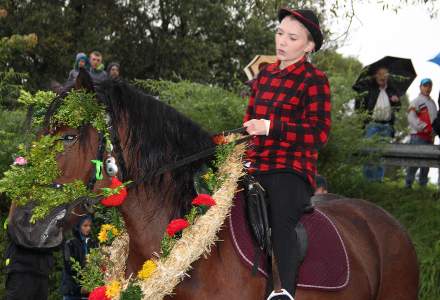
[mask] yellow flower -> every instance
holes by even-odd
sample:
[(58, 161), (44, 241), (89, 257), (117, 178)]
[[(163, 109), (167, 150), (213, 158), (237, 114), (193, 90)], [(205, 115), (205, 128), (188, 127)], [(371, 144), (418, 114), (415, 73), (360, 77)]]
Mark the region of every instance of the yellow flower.
[(111, 233), (114, 237), (119, 235), (119, 233), (118, 229), (114, 226), (110, 224), (103, 224), (98, 235), (98, 241), (99, 239), (100, 243), (104, 243), (108, 241), (108, 235), (111, 231)]
[(201, 177), (206, 181), (209, 181), (213, 176), (214, 174), (211, 172), (209, 172), (205, 174)]
[(121, 285), (119, 281), (115, 280), (111, 282), (110, 283), (110, 284), (106, 286), (106, 296), (109, 298), (113, 298), (119, 296), (121, 289)]
[(156, 264), (152, 259), (148, 260), (144, 263), (142, 268), (138, 273), (138, 277), (143, 280), (144, 280), (150, 277), (154, 272), (157, 268), (157, 266)]

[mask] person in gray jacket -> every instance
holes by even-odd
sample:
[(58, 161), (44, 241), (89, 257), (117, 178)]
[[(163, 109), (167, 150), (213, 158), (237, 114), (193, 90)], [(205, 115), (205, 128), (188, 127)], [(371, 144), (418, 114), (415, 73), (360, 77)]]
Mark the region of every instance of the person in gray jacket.
[[(437, 110), (435, 102), (430, 96), (432, 89), (432, 80), (428, 78), (421, 79), (420, 88), (420, 94), (410, 104), (408, 111), (408, 119), (410, 130), (410, 144), (419, 145), (429, 145), (434, 143), (434, 133), (432, 124), (436, 118), (437, 114)], [(418, 167), (409, 167), (407, 170), (405, 185), (408, 189), (412, 187)], [(420, 167), (419, 182), (420, 186), (426, 186), (428, 182), (429, 167)]]
[(99, 51), (94, 51), (90, 53), (90, 61), (91, 67), (89, 72), (93, 81), (94, 85), (96, 85), (109, 78), (108, 77), (103, 63), (102, 55)]
[(68, 86), (73, 85), (79, 73), (79, 69), (82, 68), (86, 69), (88, 72), (90, 69), (90, 65), (89, 60), (86, 54), (82, 52), (78, 53), (77, 53), (74, 65), (74, 67), (69, 73), (68, 80), (67, 78), (66, 85)]

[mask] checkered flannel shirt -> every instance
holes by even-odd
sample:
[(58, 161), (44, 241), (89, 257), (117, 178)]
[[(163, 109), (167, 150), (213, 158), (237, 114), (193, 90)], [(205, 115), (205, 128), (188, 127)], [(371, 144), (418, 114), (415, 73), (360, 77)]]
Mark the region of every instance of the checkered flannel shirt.
[(254, 137), (246, 154), (250, 173), (264, 173), (278, 171), (293, 171), (306, 178), (314, 188), (317, 167), (318, 151), (327, 142), (331, 121), (330, 87), (326, 75), (304, 59), (284, 69), (279, 70), (279, 62), (269, 65), (265, 69), (261, 70), (253, 84), (252, 91), (244, 120), (245, 122), (252, 119), (265, 119), (270, 120), (269, 136), (261, 135)]

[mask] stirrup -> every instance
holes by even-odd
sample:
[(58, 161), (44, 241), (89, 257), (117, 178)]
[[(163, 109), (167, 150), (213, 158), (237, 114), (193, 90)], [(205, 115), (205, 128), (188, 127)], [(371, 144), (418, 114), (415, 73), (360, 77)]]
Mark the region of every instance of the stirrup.
[(280, 296), (287, 296), (290, 300), (294, 300), (294, 299), (285, 289), (281, 289), (281, 292), (272, 291), (272, 293), (268, 296), (267, 300), (271, 300), (273, 298)]

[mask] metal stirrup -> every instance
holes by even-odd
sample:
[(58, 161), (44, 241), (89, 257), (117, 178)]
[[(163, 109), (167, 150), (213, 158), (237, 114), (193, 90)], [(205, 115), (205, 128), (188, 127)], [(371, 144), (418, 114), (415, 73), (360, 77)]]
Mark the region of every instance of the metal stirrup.
[(268, 296), (267, 300), (271, 300), (273, 298), (280, 296), (287, 296), (290, 300), (294, 300), (294, 299), (285, 289), (281, 289), (281, 291), (277, 292), (276, 291), (272, 291), (272, 293)]

